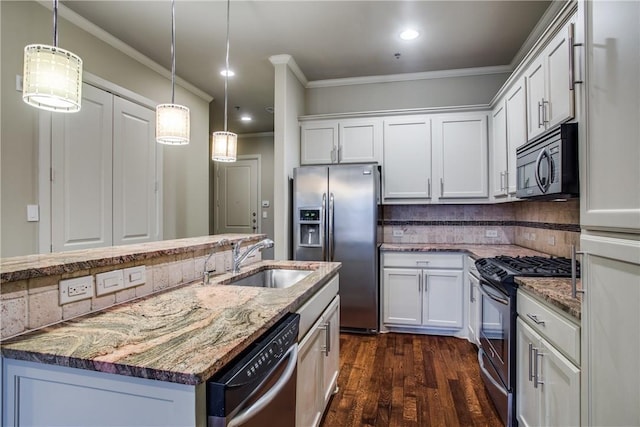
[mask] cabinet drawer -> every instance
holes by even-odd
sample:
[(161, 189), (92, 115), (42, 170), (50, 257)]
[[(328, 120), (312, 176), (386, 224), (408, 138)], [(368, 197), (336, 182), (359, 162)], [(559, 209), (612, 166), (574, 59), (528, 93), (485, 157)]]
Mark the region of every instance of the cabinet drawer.
[(518, 307), (517, 311), (519, 316), (536, 331), (556, 346), (558, 350), (564, 354), (580, 367), (580, 326), (566, 318), (527, 293), (520, 290), (518, 292)]
[(398, 253), (391, 252), (383, 254), (383, 267), (400, 267), (423, 268), (446, 268), (463, 269), (464, 263), (464, 258), (462, 254), (456, 253), (419, 253), (415, 252), (407, 253)]

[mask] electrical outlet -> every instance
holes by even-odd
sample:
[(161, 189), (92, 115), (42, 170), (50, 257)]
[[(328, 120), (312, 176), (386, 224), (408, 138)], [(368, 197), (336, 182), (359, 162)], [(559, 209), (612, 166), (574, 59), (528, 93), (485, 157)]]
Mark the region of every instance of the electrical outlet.
[(59, 297), (60, 305), (91, 298), (94, 292), (94, 284), (92, 276), (82, 276), (84, 277), (62, 280), (59, 283)]
[(530, 239), (531, 241), (535, 241), (536, 239), (536, 234), (534, 233), (530, 233)]
[(138, 266), (136, 267), (127, 268), (123, 270), (124, 279), (124, 283), (123, 287), (128, 288), (141, 285), (146, 282), (146, 266)]
[(121, 290), (125, 288), (124, 283), (124, 277), (123, 270), (114, 270), (105, 273), (101, 273), (96, 275), (96, 295), (98, 296), (115, 292)]
[(492, 238), (498, 237), (498, 231), (496, 230), (486, 230), (485, 232), (485, 236), (488, 237), (494, 237)]
[(404, 235), (404, 231), (401, 229), (394, 229), (393, 232), (393, 237), (402, 237)]
[(555, 246), (555, 236), (548, 236), (547, 241), (548, 245), (553, 246)]

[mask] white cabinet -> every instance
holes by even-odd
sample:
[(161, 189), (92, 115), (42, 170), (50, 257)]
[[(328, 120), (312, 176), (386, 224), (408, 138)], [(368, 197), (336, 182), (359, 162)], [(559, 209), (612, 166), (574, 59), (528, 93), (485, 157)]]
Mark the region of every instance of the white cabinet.
[(303, 122), (301, 126), (301, 165), (322, 164), (380, 162), (382, 155), (382, 120), (375, 118), (371, 119), (359, 119), (327, 120)]
[(468, 321), (467, 330), (468, 328), (468, 340), (473, 343), (479, 345), (479, 326), (481, 321), (481, 317), (480, 306), (481, 308), (480, 298), (479, 279), (471, 273), (467, 273), (467, 286), (469, 290)]
[(384, 120), (383, 178), (383, 198), (386, 203), (404, 199), (427, 200), (431, 198), (432, 161), (431, 136), (431, 120), (426, 116), (417, 116), (388, 118)]
[(527, 115), (525, 79), (522, 77), (514, 83), (505, 96), (507, 121), (506, 119), (507, 145), (507, 166), (505, 183), (509, 195), (515, 195), (517, 188), (516, 149), (527, 142)]
[(492, 150), (491, 180), (493, 195), (495, 197), (502, 197), (507, 196), (508, 192), (508, 162), (507, 123), (507, 112), (505, 103), (502, 99), (497, 102), (492, 114), (492, 133), (491, 146)]
[(577, 320), (563, 313), (539, 299), (520, 289), (518, 293), (517, 348), (517, 373), (516, 400), (519, 425), (528, 426), (580, 426), (580, 326)]
[(552, 38), (543, 50), (535, 59), (525, 72), (527, 93), (527, 135), (529, 140), (539, 135), (549, 128), (573, 118), (574, 114), (574, 91), (571, 83), (570, 70), (571, 49), (570, 42), (573, 22), (569, 22)]
[(586, 9), (585, 35), (576, 36), (577, 42), (584, 42), (587, 47), (585, 84), (576, 87), (584, 87), (586, 110), (585, 119), (580, 121), (581, 227), (588, 229), (601, 229), (638, 232), (640, 228), (640, 94), (640, 18), (640, 2), (612, 2), (579, 2), (580, 7)]
[(400, 327), (414, 327), (424, 332), (452, 335), (459, 334), (463, 329), (465, 300), (464, 293), (463, 266), (463, 256), (459, 254), (407, 254), (390, 252), (383, 254), (382, 273), (382, 320), (384, 328), (388, 330)]
[(434, 149), (435, 167), (438, 178), (439, 190), (439, 199), (451, 199), (488, 198), (488, 156), (487, 113), (466, 113), (464, 114), (453, 114), (439, 115), (434, 118)]
[(517, 399), (517, 413), (519, 425), (526, 426), (580, 426), (580, 369), (565, 357), (520, 318), (517, 322)]
[(299, 345), (297, 374), (296, 409), (296, 425), (303, 427), (318, 426), (331, 396), (337, 388), (337, 380), (339, 369), (339, 296), (335, 296), (331, 303), (318, 318), (316, 322), (311, 326)]

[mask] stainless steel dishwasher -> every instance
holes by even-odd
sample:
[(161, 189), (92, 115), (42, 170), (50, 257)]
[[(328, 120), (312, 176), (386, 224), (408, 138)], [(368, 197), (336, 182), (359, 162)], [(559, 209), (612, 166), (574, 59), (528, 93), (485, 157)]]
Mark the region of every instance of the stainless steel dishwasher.
[(296, 403), (297, 344), (300, 315), (296, 314), (289, 314), (252, 344), (245, 352), (207, 382), (207, 414), (209, 427), (259, 426), (276, 425), (283, 427), (295, 427)]

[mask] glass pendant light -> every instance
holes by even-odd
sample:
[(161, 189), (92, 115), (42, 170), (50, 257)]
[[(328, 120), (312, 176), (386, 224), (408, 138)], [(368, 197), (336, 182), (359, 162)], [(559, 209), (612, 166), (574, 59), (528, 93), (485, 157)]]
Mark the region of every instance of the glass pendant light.
[(182, 145), (189, 144), (190, 138), (190, 113), (189, 108), (174, 103), (175, 97), (175, 0), (172, 0), (172, 29), (171, 52), (172, 69), (171, 74), (171, 84), (172, 88), (171, 97), (171, 103), (161, 104), (157, 105), (156, 110), (156, 142), (171, 145)]
[(226, 45), (226, 68), (224, 90), (224, 131), (217, 131), (212, 134), (212, 160), (222, 162), (236, 162), (237, 142), (237, 134), (227, 131), (228, 119), (228, 99), (229, 55), (229, 18), (230, 0), (227, 0), (227, 22)]
[(41, 44), (31, 44), (26, 46), (24, 50), (23, 89), (23, 100), (28, 104), (41, 109), (58, 112), (76, 112), (80, 110), (81, 106), (82, 72), (82, 59), (73, 53), (58, 47), (58, 30), (57, 26), (58, 0), (53, 1), (53, 46)]

